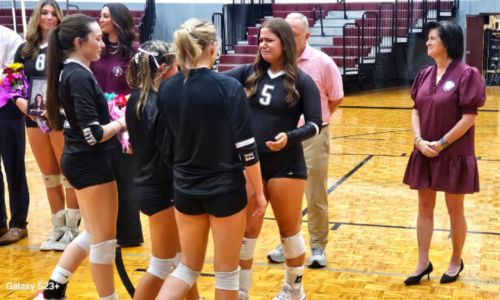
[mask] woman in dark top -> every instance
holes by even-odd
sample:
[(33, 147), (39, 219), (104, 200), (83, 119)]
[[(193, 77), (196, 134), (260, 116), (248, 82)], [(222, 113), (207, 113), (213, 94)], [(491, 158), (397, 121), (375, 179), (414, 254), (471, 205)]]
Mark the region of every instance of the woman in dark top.
[(441, 278), (441, 284), (456, 281), (464, 266), (461, 256), (466, 236), (467, 227), (464, 212), (464, 195), (479, 191), (479, 180), (474, 143), (474, 126), (478, 108), (485, 103), (485, 84), (478, 70), (465, 64), (461, 61), (463, 54), (463, 33), (459, 25), (445, 21), (437, 23), (431, 23), (427, 25), (428, 39), (426, 44), (428, 55), (435, 60), (436, 64), (422, 69), (416, 77), (411, 93), (414, 104), (412, 115), (412, 125), (414, 137), (414, 149), (410, 157), (404, 177), (404, 182), (412, 189), (418, 190), (419, 207), (417, 223), (417, 229), (419, 257), (416, 269), (412, 276), (405, 280), (406, 285), (418, 284), (423, 276), (430, 274), (434, 268), (429, 259), (429, 251), (433, 230), (433, 215), (437, 191), (443, 191), (450, 218), (453, 252), (447, 269)]
[(107, 160), (111, 146), (109, 139), (126, 128), (124, 118), (110, 122), (107, 102), (102, 91), (89, 67), (91, 61), (98, 60), (103, 47), (102, 34), (99, 25), (93, 18), (83, 15), (77, 14), (66, 17), (49, 35), (47, 111), (49, 124), (53, 128), (61, 130), (60, 109), (64, 111), (66, 118), (64, 125), (65, 144), (62, 160), (62, 169), (69, 182), (75, 187), (84, 220), (85, 230), (68, 245), (51, 276), (50, 280), (41, 297), (48, 299), (63, 299), (69, 278), (88, 254), (92, 273), (99, 297), (107, 299), (117, 299), (113, 279), (113, 265), (116, 242), (117, 189), (112, 170)]
[[(136, 289), (134, 295), (134, 299), (155, 299), (165, 279), (176, 267), (180, 259), (180, 246), (173, 205), (173, 176), (171, 167), (166, 165), (162, 157), (160, 149), (163, 141), (164, 133), (161, 127), (157, 126), (158, 120), (157, 92), (161, 82), (177, 73), (177, 66), (174, 55), (165, 41), (148, 41), (141, 45), (135, 56), (131, 61), (127, 73), (127, 80), (133, 91), (127, 103), (126, 121), (137, 169), (134, 170), (134, 197), (139, 200), (140, 208), (143, 213), (149, 216), (151, 243), (151, 254), (149, 267)], [(198, 299), (197, 287), (193, 287), (188, 299)]]
[[(130, 60), (137, 51), (138, 43), (134, 42), (135, 36), (133, 21), (128, 9), (123, 3), (108, 3), (103, 6), (99, 22), (103, 35), (105, 47), (99, 60), (91, 63), (91, 68), (100, 86), (104, 92), (126, 95), (130, 94), (131, 90), (127, 83), (126, 74)], [(110, 162), (114, 172), (118, 188), (119, 207), (117, 221), (117, 238), (119, 246), (139, 246), (143, 241), (139, 210), (139, 199), (133, 197), (133, 182), (131, 174), (135, 163), (131, 155), (123, 152), (122, 147), (117, 138), (112, 140), (113, 151), (110, 158)]]
[[(255, 127), (255, 132), (259, 155), (261, 162), (265, 193), (271, 204), (279, 228), (286, 261), (286, 280), (282, 290), (275, 299), (305, 299), (305, 294), (301, 282), (304, 269), (305, 245), (301, 230), (301, 211), (307, 173), (301, 142), (319, 133), (322, 125), (319, 91), (313, 80), (305, 73), (299, 70), (296, 63), (296, 55), (294, 37), (289, 24), (283, 19), (276, 18), (265, 21), (258, 33), (259, 52), (254, 63), (228, 71), (226, 74), (232, 76), (245, 85)], [(254, 249), (263, 221), (263, 217), (259, 219), (250, 219), (247, 226), (241, 253), (240, 299), (247, 299), (251, 280), (251, 270)], [(302, 127), (296, 128), (302, 113), (305, 118), (305, 123)], [(252, 208), (252, 200), (248, 205)]]
[(231, 78), (211, 71), (217, 55), (216, 33), (214, 25), (205, 20), (189, 19), (175, 32), (174, 37), (178, 63), (183, 72), (173, 76), (161, 85), (158, 97), (158, 104), (160, 119), (158, 125), (166, 131), (163, 152), (173, 166), (174, 184), (175, 214), (178, 226), (182, 253), (181, 262), (165, 282), (157, 299), (183, 299), (188, 290), (196, 281), (203, 266), (209, 232), (211, 228), (214, 244), (215, 299), (238, 299), (239, 275), (238, 259), (247, 216), (244, 170), (257, 195), (257, 208), (252, 214), (261, 216), (265, 208), (266, 201), (263, 193), (258, 155), (251, 127), (251, 119), (243, 88), (238, 82)]
[[(65, 177), (61, 176), (60, 161), (64, 144), (64, 138), (62, 130), (53, 130), (46, 132), (40, 129), (34, 120), (27, 118), (26, 125), (30, 146), (43, 177), (52, 217), (53, 230), (47, 240), (41, 244), (40, 250), (57, 250), (62, 251), (72, 239), (78, 235), (78, 227), (80, 220), (80, 213), (74, 189), (67, 182)], [(49, 32), (61, 22), (63, 14), (56, 1), (50, 0), (40, 0), (34, 10), (29, 23), (25, 43), (21, 44), (16, 53), (15, 61), (24, 64), (28, 80), (46, 80), (46, 72), (47, 44)], [(27, 113), (28, 100), (19, 97), (15, 102), (23, 112)], [(39, 111), (34, 110), (32, 118), (43, 118), (44, 113), (41, 106)], [(46, 94), (39, 96), (46, 98)]]

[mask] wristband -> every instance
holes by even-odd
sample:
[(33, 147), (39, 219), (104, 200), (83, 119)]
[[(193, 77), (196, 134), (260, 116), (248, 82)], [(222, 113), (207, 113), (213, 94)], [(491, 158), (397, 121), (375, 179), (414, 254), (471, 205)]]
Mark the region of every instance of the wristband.
[(449, 144), (445, 138), (444, 137), (440, 139), (439, 142), (440, 144), (443, 148), (444, 149), (448, 147), (449, 145)]

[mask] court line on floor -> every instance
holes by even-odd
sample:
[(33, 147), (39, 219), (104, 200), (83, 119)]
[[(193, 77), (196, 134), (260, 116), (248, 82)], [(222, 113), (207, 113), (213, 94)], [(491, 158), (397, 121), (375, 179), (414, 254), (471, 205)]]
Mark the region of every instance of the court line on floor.
[[(367, 271), (345, 268), (335, 268), (327, 267), (320, 270), (316, 268), (316, 270), (321, 271), (326, 271), (342, 273), (355, 274), (365, 275), (370, 276), (384, 276), (393, 277), (404, 278), (408, 277), (408, 274), (389, 272), (371, 271)], [(468, 278), (460, 276), (459, 281), (467, 283), (477, 284), (500, 285), (500, 282), (488, 280), (483, 280)], [(252, 266), (267, 267), (274, 267), (284, 269), (284, 264), (274, 264), (262, 262), (254, 262)], [(203, 277), (215, 277), (214, 273), (201, 272), (203, 273), (199, 274)], [(439, 281), (440, 276), (431, 276), (431, 281)], [(142, 268), (139, 268), (134, 271), (142, 272), (146, 272), (146, 269)], [(205, 264), (213, 264), (213, 262), (205, 261)]]
[[(368, 155), (352, 169), (336, 182), (331, 186), (328, 189), (328, 194), (332, 193), (336, 188), (337, 188), (350, 177), (354, 174), (368, 162), (373, 156), (374, 155)], [(307, 206), (302, 212), (302, 216), (306, 215), (308, 211), (308, 210)]]
[(365, 133), (349, 135), (341, 136), (335, 136), (330, 138), (331, 140), (338, 139), (355, 137), (364, 136), (376, 135), (381, 134), (399, 132), (405, 132), (412, 131), (409, 129), (400, 129), (398, 130), (394, 130), (378, 132), (370, 133)]
[[(331, 271), (334, 272), (369, 275), (380, 275), (394, 277), (405, 277), (409, 274), (404, 274), (388, 272), (374, 272), (358, 270), (351, 269), (333, 268), (328, 267), (321, 270)], [(5, 249), (30, 250), (35, 252), (46, 253), (40, 251), (38, 246), (24, 246), (8, 245), (0, 248), (0, 250)], [(483, 280), (478, 280), (460, 277), (459, 281), (470, 283), (481, 284), (485, 284), (500, 285), (500, 282), (495, 281)], [(121, 253), (125, 257), (149, 257), (151, 253)], [(254, 265), (259, 266), (274, 266), (278, 267), (280, 264), (273, 264), (261, 262), (254, 262)], [(214, 277), (214, 274), (204, 272), (202, 275), (209, 277)], [(135, 271), (144, 272), (147, 270), (143, 268), (136, 268)], [(205, 264), (213, 264), (213, 262), (206, 260)], [(438, 280), (438, 277), (430, 277), (433, 279)]]
[[(357, 153), (331, 153), (328, 155), (333, 156), (362, 156), (371, 155), (374, 157), (398, 157), (403, 158), (408, 157), (408, 153), (403, 153), (399, 155), (395, 154), (377, 154)], [(493, 162), (500, 162), (500, 159), (492, 158), (483, 158), (482, 156), (478, 156), (476, 157), (478, 161)]]
[[(411, 110), (414, 108), (410, 107), (398, 107), (378, 106), (367, 106), (347, 105), (341, 105), (340, 108), (359, 109), (374, 109), (393, 110)], [(500, 110), (496, 109), (480, 109), (477, 111), (482, 112), (500, 112)]]
[[(342, 225), (360, 226), (365, 227), (389, 228), (394, 229), (401, 229), (414, 230), (418, 229), (414, 226), (389, 225), (377, 224), (362, 223), (350, 222), (337, 222), (333, 221), (328, 223), (334, 225), (329, 229), (334, 230), (336, 230)], [(468, 230), (467, 232), (468, 234), (472, 234), (491, 235), (500, 236), (500, 232), (481, 231), (473, 230)], [(436, 228), (435, 227), (434, 231), (441, 232), (450, 232), (450, 229)]]

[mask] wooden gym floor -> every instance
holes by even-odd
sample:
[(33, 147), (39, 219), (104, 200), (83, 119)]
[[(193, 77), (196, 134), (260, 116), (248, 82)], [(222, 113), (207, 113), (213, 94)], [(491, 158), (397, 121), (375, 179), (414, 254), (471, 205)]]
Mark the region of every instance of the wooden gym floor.
[[(435, 268), (430, 282), (424, 279), (422, 285), (407, 288), (401, 283), (414, 269), (417, 257), (415, 223), (417, 211), (416, 193), (401, 183), (413, 140), (410, 126), (411, 104), (408, 88), (359, 93), (346, 97), (342, 107), (335, 113), (331, 130), (331, 154), (329, 167), (330, 215), (331, 230), (327, 250), (328, 268), (321, 270), (305, 269), (304, 284), (308, 299), (500, 299), (500, 88), (488, 88), (488, 98), (485, 106), (480, 110), (476, 128), (476, 144), (482, 192), (466, 197), (466, 212), (469, 231), (463, 254), (465, 269), (458, 282), (440, 286), (439, 279), (447, 266), (451, 252), (451, 242), (449, 238), (449, 222), (442, 194), (438, 195), (435, 217), (435, 231), (430, 255)], [(56, 252), (40, 252), (38, 248), (51, 229), (48, 205), (40, 174), (28, 145), (26, 160), (31, 199), (29, 218), (29, 238), (16, 244), (0, 248), (0, 299), (30, 299), (49, 277), (60, 255)], [(277, 245), (279, 239), (272, 213), (269, 208), (255, 255), (255, 263), (251, 299), (270, 299), (279, 291), (283, 280), (283, 266), (267, 264), (266, 253)], [(132, 283), (136, 285), (148, 264), (150, 246), (147, 218), (143, 218), (145, 246), (122, 249), (125, 268)], [(88, 264), (84, 263), (74, 275), (68, 287), (68, 299), (96, 299), (97, 295), (91, 279)], [(214, 280), (210, 244), (205, 266), (198, 282), (201, 295), (207, 299), (213, 299)], [(120, 278), (116, 274), (116, 288), (121, 299), (130, 299)], [(308, 242), (307, 217), (303, 218), (303, 231)]]

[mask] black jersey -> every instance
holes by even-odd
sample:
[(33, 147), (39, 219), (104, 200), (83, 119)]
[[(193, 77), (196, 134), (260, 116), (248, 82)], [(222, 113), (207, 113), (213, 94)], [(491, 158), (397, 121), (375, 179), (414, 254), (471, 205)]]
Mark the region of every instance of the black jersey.
[[(24, 71), (26, 76), (31, 85), (32, 78), (37, 77), (41, 80), (46, 80), (46, 74), (45, 70), (46, 68), (47, 46), (41, 47), (38, 54), (34, 58), (32, 57), (23, 58), (21, 55), (21, 52), (26, 43), (24, 42), (17, 48), (14, 59), (14, 62), (24, 64)], [(17, 108), (15, 105), (7, 105), (5, 110), (0, 111), (0, 117), (4, 120), (15, 120), (22, 119), (23, 115)], [(27, 122), (34, 126), (29, 127), (36, 127), (36, 123), (27, 118)], [(30, 95), (27, 95), (27, 99), (30, 99)], [(28, 92), (30, 92), (30, 88)]]
[[(18, 48), (15, 55), (15, 62), (22, 63), (24, 64), (24, 71), (27, 78), (30, 83), (31, 88), (29, 89), (27, 97), (28, 100), (33, 98), (31, 94), (34, 84), (33, 80), (36, 79), (36, 88), (40, 87), (47, 84), (47, 76), (46, 72), (47, 54), (48, 48), (46, 44), (40, 47), (38, 54), (34, 57), (29, 57), (23, 58), (21, 54), (22, 50), (26, 43), (22, 43)], [(36, 123), (27, 117), (26, 122), (28, 127), (37, 127)], [(64, 121), (64, 116), (60, 114), (60, 124), (62, 125)], [(45, 100), (47, 95), (42, 95)], [(36, 94), (41, 91), (35, 91)]]
[(167, 147), (163, 150), (173, 165), (174, 177), (174, 186), (176, 193), (197, 198), (209, 197), (231, 192), (244, 187), (244, 181), (242, 160), (247, 165), (258, 161), (252, 129), (250, 111), (247, 104), (243, 88), (235, 79), (214, 72), (206, 68), (190, 70), (189, 78), (185, 81), (184, 75), (180, 72), (162, 83), (158, 97), (158, 102), (161, 126), (166, 128)]
[(34, 57), (28, 57), (24, 58), (20, 55), (26, 43), (22, 43), (18, 48), (15, 55), (15, 62), (24, 63), (24, 68), (25, 74), (30, 81), (33, 77), (46, 78), (46, 71), (47, 53), (47, 49), (48, 49), (47, 45), (41, 46), (39, 51), (37, 55), (33, 58)]
[[(285, 102), (286, 92), (284, 85), (284, 72), (273, 75), (268, 71), (258, 84), (258, 88), (256, 94), (249, 99), (249, 104), (252, 112), (252, 116), (259, 153), (272, 152), (265, 144), (266, 141), (274, 141), (277, 134), (283, 132), (287, 134), (288, 140), (286, 148), (291, 147), (298, 147), (302, 141), (307, 139), (319, 133), (322, 126), (320, 96), (317, 86), (310, 76), (300, 70), (296, 87), (300, 95), (299, 100), (292, 107)], [(244, 85), (248, 77), (254, 72), (251, 64), (242, 66), (223, 73), (235, 78)], [(304, 115), (305, 121), (305, 125), (297, 129), (297, 125), (302, 114)]]
[(173, 179), (172, 170), (162, 160), (160, 150), (164, 135), (163, 127), (157, 126), (158, 118), (157, 93), (153, 91), (149, 92), (147, 100), (139, 118), (137, 114), (136, 106), (140, 96), (140, 90), (133, 90), (127, 103), (126, 114), (126, 121), (133, 152), (137, 166), (137, 170), (134, 170), (134, 180), (135, 184), (145, 186), (155, 185), (164, 187), (166, 189), (172, 189), (173, 183)]
[(58, 95), (65, 113), (66, 119), (64, 126), (65, 145), (64, 152), (69, 154), (72, 153), (109, 149), (109, 141), (98, 143), (91, 145), (88, 141), (88, 135), (89, 127), (97, 125), (107, 125), (110, 121), (108, 106), (105, 97), (94, 76), (90, 69), (75, 60), (68, 59), (64, 64), (60, 77)]

